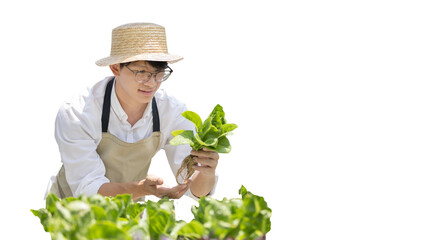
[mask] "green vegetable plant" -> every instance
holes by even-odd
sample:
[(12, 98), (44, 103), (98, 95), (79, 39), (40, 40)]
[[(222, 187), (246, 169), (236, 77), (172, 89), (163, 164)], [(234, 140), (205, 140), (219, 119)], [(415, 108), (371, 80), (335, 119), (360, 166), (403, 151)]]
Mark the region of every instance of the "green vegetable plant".
[[(171, 133), (174, 137), (170, 142), (171, 145), (189, 144), (193, 150), (197, 151), (206, 148), (221, 153), (229, 153), (231, 150), (231, 146), (227, 137), (233, 130), (237, 128), (237, 124), (227, 123), (225, 119), (225, 114), (222, 107), (218, 103), (215, 107), (206, 120), (202, 122), (201, 117), (196, 113), (191, 111), (187, 111), (181, 114), (183, 117), (191, 121), (196, 126), (196, 134), (191, 130), (176, 130)], [(193, 174), (194, 170), (192, 167), (195, 163), (191, 154), (184, 159), (182, 164), (176, 175), (176, 179), (177, 183), (181, 183), (178, 178), (181, 177), (185, 183)]]
[(239, 191), (241, 198), (229, 199), (225, 198), (221, 201), (215, 199), (210, 197), (204, 197), (199, 200), (199, 207), (193, 206), (192, 211), (195, 220), (198, 224), (198, 232), (203, 233), (203, 235), (196, 236), (196, 238), (183, 234), (190, 239), (198, 239), (202, 236), (208, 237), (208, 239), (233, 239), (237, 240), (250, 239), (265, 239), (266, 234), (271, 230), (271, 224), (270, 220), (272, 211), (267, 205), (263, 197), (258, 196), (248, 192), (243, 185)]
[(263, 198), (249, 192), (242, 186), (239, 191), (242, 198), (217, 200), (211, 197), (201, 197), (198, 206), (193, 206), (192, 211), (194, 219), (187, 223), (181, 220), (176, 221), (173, 201), (165, 198), (155, 202), (150, 200), (145, 203), (134, 203), (129, 195), (118, 195), (114, 197), (104, 197), (100, 195), (94, 195), (89, 197), (81, 196), (77, 198), (72, 197), (60, 199), (53, 194), (49, 194), (46, 200), (46, 207), (38, 210), (31, 210), (34, 215), (38, 217), (45, 231), (50, 233), (53, 240), (78, 240), (101, 239), (134, 240), (207, 240), (211, 239), (256, 240), (265, 239), (266, 234), (270, 231), (271, 227), (270, 217), (272, 212)]
[[(46, 200), (46, 207), (38, 210), (31, 210), (35, 216), (39, 217), (45, 231), (50, 232), (52, 239), (56, 240), (69, 239), (83, 240), (96, 239), (118, 239), (129, 240), (137, 239), (141, 240), (160, 239), (177, 239), (178, 230), (186, 222), (182, 221), (176, 221), (173, 201), (166, 198), (155, 202), (150, 200), (145, 203), (134, 203), (131, 198), (131, 195), (118, 195), (112, 198), (99, 195), (94, 195), (89, 197), (81, 196), (78, 198), (69, 197), (61, 200), (53, 194), (49, 194)], [(144, 220), (143, 215), (145, 211)]]
[(146, 223), (148, 227), (148, 231), (150, 235), (150, 239), (178, 239), (178, 231), (185, 222), (183, 221), (176, 221), (175, 214), (175, 210), (174, 205), (172, 200), (166, 198), (158, 201), (159, 202), (147, 201), (147, 214)]
[(69, 197), (61, 200), (55, 194), (48, 194), (46, 201), (46, 207), (38, 210), (31, 210), (34, 215), (39, 217), (45, 231), (50, 233), (52, 238), (57, 240), (70, 239), (84, 240), (89, 239), (106, 239), (112, 237), (116, 239), (132, 239), (130, 235), (137, 234), (147, 236), (147, 228), (139, 222), (140, 216), (146, 207), (145, 204), (133, 202), (130, 195), (119, 195), (114, 198), (106, 198), (100, 195), (95, 195), (88, 197), (83, 195), (77, 198)]

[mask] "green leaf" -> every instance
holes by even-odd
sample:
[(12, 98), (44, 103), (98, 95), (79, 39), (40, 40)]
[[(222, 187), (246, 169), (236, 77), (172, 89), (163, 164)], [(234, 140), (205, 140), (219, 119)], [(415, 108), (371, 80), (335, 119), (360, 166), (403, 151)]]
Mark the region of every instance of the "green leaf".
[(92, 225), (89, 229), (88, 236), (86, 236), (90, 239), (121, 239), (126, 240), (131, 239), (131, 236), (127, 233), (121, 229), (115, 224), (111, 222), (107, 221), (102, 221)]
[(181, 228), (188, 223), (182, 220), (177, 220), (179, 221), (176, 221), (174, 225), (170, 228), (169, 228), (168, 232), (169, 238), (174, 239), (178, 239), (178, 233)]
[(200, 222), (193, 220), (189, 223), (188, 223), (181, 227), (179, 231), (178, 230), (178, 235), (184, 237), (191, 239), (201, 239), (208, 234), (208, 233), (204, 226)]
[(173, 201), (166, 199), (160, 199), (157, 203), (152, 201), (147, 201), (147, 206), (148, 224), (150, 235), (152, 239), (160, 239), (162, 235), (169, 236), (173, 229), (175, 225), (175, 217)]
[(40, 218), (40, 210), (38, 210), (30, 209), (30, 210), (33, 214), (35, 216)]
[(185, 131), (186, 130), (174, 130), (176, 131), (172, 131), (171, 133), (174, 137), (179, 135)]
[(203, 123), (200, 129), (198, 129), (198, 134), (203, 138), (207, 131), (209, 131), (209, 130), (212, 126), (212, 122), (213, 116), (209, 116), (204, 122), (203, 120)]
[(212, 138), (206, 139), (206, 141), (201, 140), (200, 136), (197, 134), (196, 133), (195, 138), (200, 145), (208, 147), (209, 146), (214, 146), (216, 145), (218, 141), (217, 138)]
[(226, 134), (229, 133), (238, 127), (236, 124), (232, 124), (232, 123), (230, 124), (226, 124), (222, 125), (222, 126), (221, 130), (222, 134)]
[(183, 112), (181, 115), (192, 122), (193, 122), (196, 127), (196, 128), (198, 132), (202, 125), (202, 120), (198, 114), (194, 112), (190, 111), (185, 111), (187, 112)]
[(51, 213), (57, 212), (56, 211), (56, 202), (60, 201), (60, 200), (55, 194), (49, 193), (46, 199), (46, 209)]
[(111, 221), (112, 222), (117, 222), (117, 221), (119, 217), (119, 212), (117, 206), (118, 205), (109, 206), (106, 210), (106, 214), (107, 220)]
[(76, 215), (80, 217), (89, 212), (91, 208), (90, 208), (89, 204), (86, 203), (82, 201), (74, 201), (65, 206), (70, 212), (71, 214), (75, 216)]
[(62, 206), (60, 202), (56, 202), (56, 210), (61, 218), (68, 222), (71, 222), (72, 220), (72, 216), (69, 210), (67, 209), (63, 206)]
[(105, 211), (102, 207), (95, 205), (91, 205), (91, 211), (93, 214), (94, 219), (97, 220), (106, 220), (106, 215)]
[(128, 207), (126, 211), (126, 216), (127, 214), (128, 218), (135, 219), (139, 218), (143, 212), (147, 205), (139, 203), (136, 203)]
[(175, 145), (190, 144), (192, 147), (194, 144), (194, 135), (193, 131), (189, 130), (185, 130), (183, 131), (177, 135), (172, 139), (171, 138), (170, 143), (171, 145)]
[(128, 231), (128, 232), (132, 237), (132, 239), (143, 240), (150, 240), (150, 235), (147, 221), (146, 220), (142, 220), (138, 222), (138, 225), (133, 225)]
[(220, 137), (222, 133), (221, 130), (216, 127), (212, 125), (211, 125), (209, 129), (205, 132), (205, 135), (203, 135), (202, 139), (209, 139), (218, 138)]
[(207, 139), (205, 142), (205, 146), (211, 146), (215, 147), (217, 145), (218, 141), (218, 139), (216, 138), (209, 138), (211, 139)]
[(212, 149), (220, 153), (229, 153), (231, 150), (231, 146), (229, 142), (229, 141), (226, 136), (223, 136), (219, 138), (218, 143), (215, 149)]
[(239, 193), (242, 197), (242, 198), (246, 197), (246, 196), (248, 192), (246, 188), (242, 185), (240, 189), (239, 188)]
[(217, 104), (211, 113), (210, 116), (212, 116), (212, 125), (216, 126), (215, 127), (219, 128), (224, 124), (226, 123), (225, 118), (225, 114), (221, 105)]
[(117, 207), (118, 217), (123, 218), (127, 217), (126, 216), (126, 209), (127, 209), (129, 205), (133, 204), (133, 202), (130, 194), (120, 194), (118, 195), (117, 195), (113, 198), (111, 198), (111, 201), (116, 203), (117, 205)]
[(49, 221), (52, 217), (51, 213), (46, 209), (44, 208), (37, 210), (31, 210), (32, 213), (40, 219), (40, 223), (42, 224), (45, 231), (48, 232), (49, 230)]

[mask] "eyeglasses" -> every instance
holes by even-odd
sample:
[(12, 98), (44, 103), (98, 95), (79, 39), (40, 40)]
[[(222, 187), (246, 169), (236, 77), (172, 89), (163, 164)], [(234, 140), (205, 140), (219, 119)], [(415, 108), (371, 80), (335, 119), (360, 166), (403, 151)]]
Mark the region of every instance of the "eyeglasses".
[(132, 72), (135, 76), (135, 81), (139, 83), (144, 83), (148, 82), (151, 78), (153, 75), (156, 82), (163, 82), (167, 80), (169, 78), (173, 71), (168, 65), (167, 68), (159, 72), (156, 72), (154, 73), (142, 70), (143, 71), (136, 71), (132, 70), (126, 65), (125, 65), (128, 70)]

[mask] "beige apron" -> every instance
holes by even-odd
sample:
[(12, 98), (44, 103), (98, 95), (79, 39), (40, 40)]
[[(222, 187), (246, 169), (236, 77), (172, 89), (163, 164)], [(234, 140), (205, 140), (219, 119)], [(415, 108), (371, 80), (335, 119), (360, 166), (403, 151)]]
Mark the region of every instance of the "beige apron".
[[(128, 143), (121, 140), (115, 136), (107, 132), (110, 112), (111, 95), (112, 87), (114, 83), (114, 79), (108, 83), (105, 94), (103, 106), (102, 119), (102, 139), (96, 150), (105, 165), (106, 172), (105, 176), (112, 182), (132, 182), (139, 181), (146, 178), (152, 157), (160, 150), (160, 138), (161, 136), (158, 110), (156, 104), (155, 97), (152, 101), (153, 125), (153, 132), (150, 136), (135, 143)], [(72, 196), (72, 192), (66, 180), (64, 166), (62, 166), (49, 192), (54, 193), (61, 198)]]

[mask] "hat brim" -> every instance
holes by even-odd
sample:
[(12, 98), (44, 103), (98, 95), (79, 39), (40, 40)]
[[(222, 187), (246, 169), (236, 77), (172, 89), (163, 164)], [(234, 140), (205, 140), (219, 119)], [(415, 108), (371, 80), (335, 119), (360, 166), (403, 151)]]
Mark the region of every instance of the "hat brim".
[(97, 66), (107, 66), (119, 63), (123, 63), (137, 61), (162, 61), (170, 63), (170, 64), (175, 63), (182, 60), (184, 58), (180, 56), (164, 53), (144, 53), (146, 54), (133, 55), (111, 56), (104, 58), (101, 59), (95, 62)]

